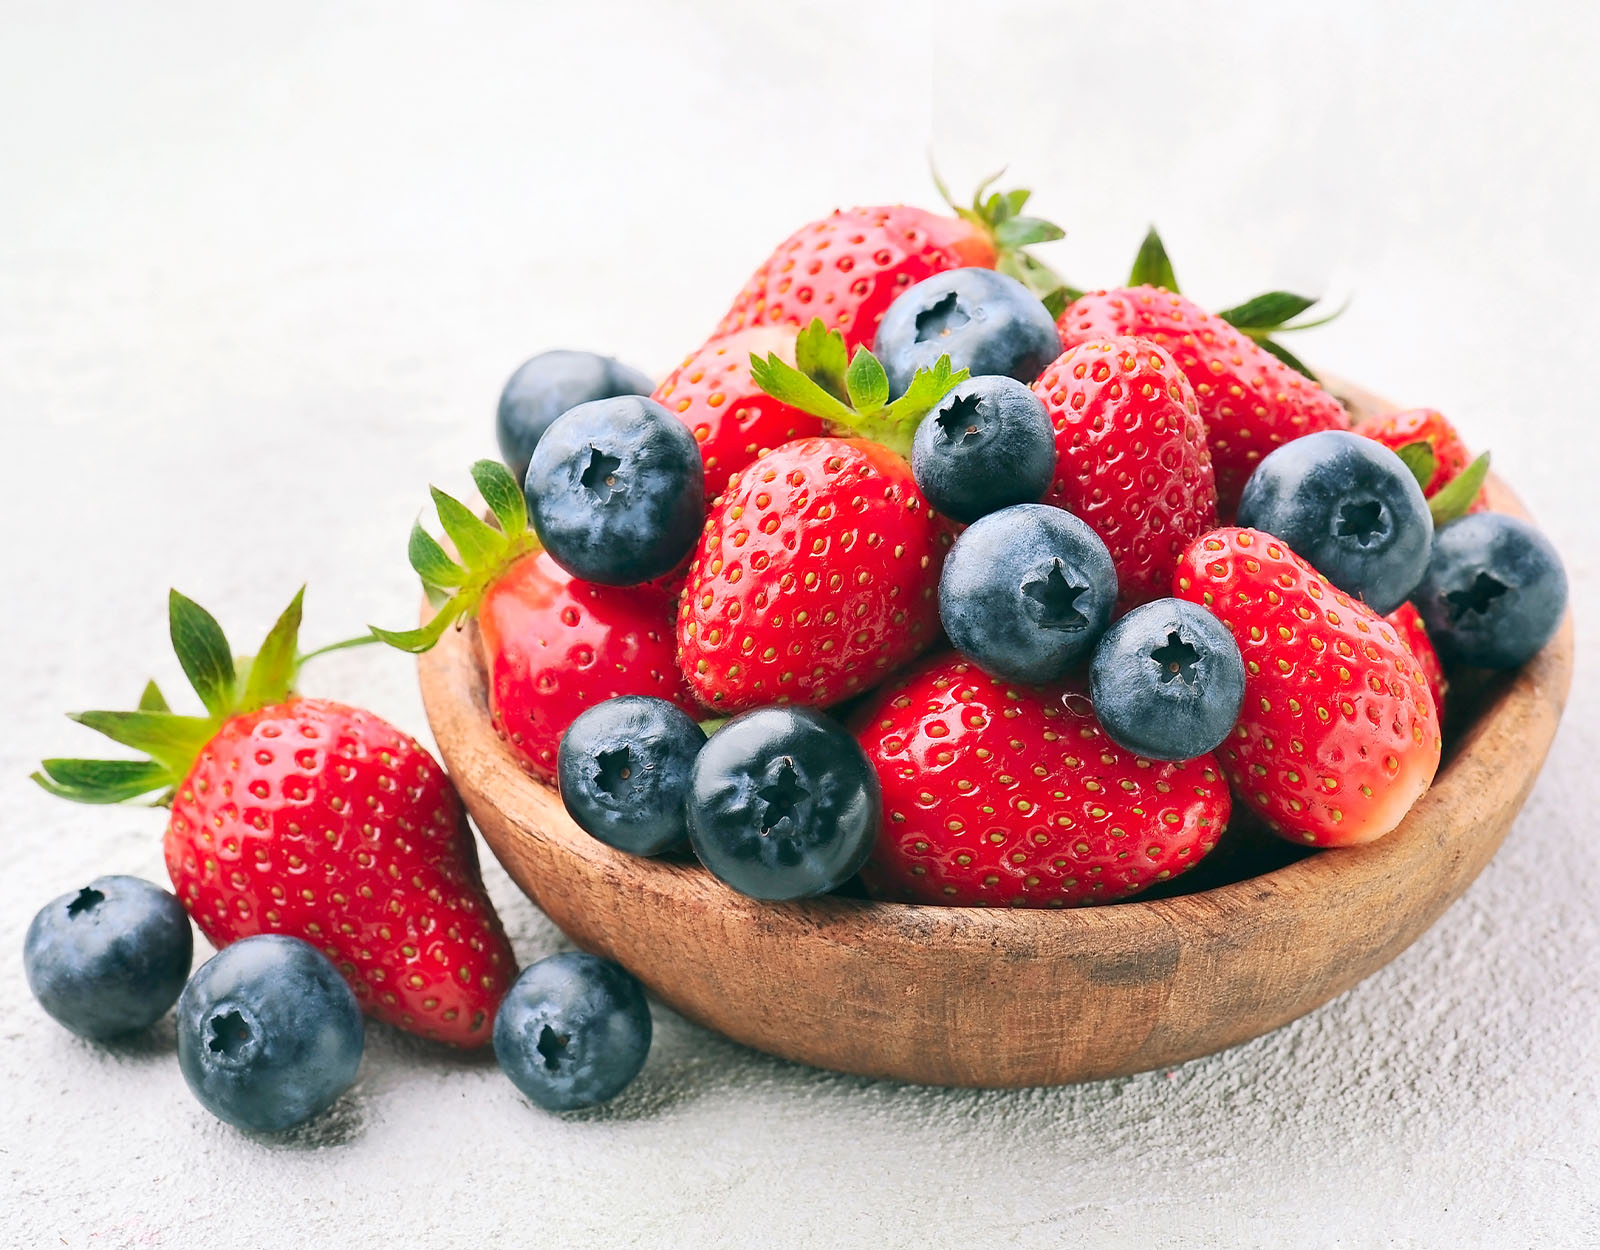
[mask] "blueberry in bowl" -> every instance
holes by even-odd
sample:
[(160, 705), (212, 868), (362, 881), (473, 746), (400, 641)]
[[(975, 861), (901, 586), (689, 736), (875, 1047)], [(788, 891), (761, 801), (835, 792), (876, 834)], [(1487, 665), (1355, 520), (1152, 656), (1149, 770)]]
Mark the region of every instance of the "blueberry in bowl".
[(903, 395), (919, 368), (931, 368), (940, 356), (949, 355), (953, 368), (967, 368), (973, 376), (1002, 375), (1030, 385), (1062, 349), (1054, 320), (1039, 298), (1014, 278), (990, 269), (961, 268), (944, 271), (908, 288), (889, 306), (876, 332), (872, 349), (888, 375), (892, 395)]
[(627, 395), (650, 395), (654, 384), (645, 374), (615, 359), (585, 351), (557, 349), (539, 353), (520, 366), (505, 383), (497, 406), (496, 431), (502, 459), (518, 482), (524, 480), (533, 451), (549, 425), (569, 409), (587, 402)]

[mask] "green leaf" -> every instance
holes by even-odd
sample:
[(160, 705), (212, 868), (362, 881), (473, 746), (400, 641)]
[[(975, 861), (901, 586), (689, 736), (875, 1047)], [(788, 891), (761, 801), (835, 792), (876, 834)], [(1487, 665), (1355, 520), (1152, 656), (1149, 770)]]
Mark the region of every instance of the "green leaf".
[(460, 502), (437, 488), (430, 486), (430, 493), (436, 506), (441, 524), (467, 567), (474, 568), (493, 564), (504, 554), (507, 545), (504, 537)]
[(425, 597), (430, 607), (436, 611), (440, 610), (451, 597), (449, 589), (439, 587), (424, 581), (423, 586)]
[(95, 804), (117, 803), (162, 789), (172, 784), (174, 779), (165, 767), (153, 760), (116, 760), (49, 759), (42, 761), (41, 771), (31, 774), (31, 779), (52, 794), (74, 801)]
[(1286, 348), (1269, 337), (1257, 340), (1259, 346), (1288, 366), (1314, 382), (1319, 381), (1316, 375), (1302, 361)]
[(449, 557), (435, 539), (425, 531), (419, 522), (415, 522), (408, 542), (408, 555), (411, 565), (425, 583), (441, 587), (456, 587), (467, 581), (467, 571)]
[(889, 381), (883, 368), (872, 352), (863, 347), (858, 349), (850, 363), (846, 376), (847, 392), (851, 403), (857, 412), (863, 415), (871, 415), (884, 407), (889, 401)]
[(764, 392), (785, 403), (826, 420), (849, 426), (855, 422), (855, 414), (850, 408), (812, 379), (773, 353), (764, 358), (752, 353), (751, 360), (752, 379)]
[(1063, 238), (1065, 233), (1059, 226), (1039, 218), (1027, 217), (1011, 217), (996, 225), (994, 232), (995, 241), (1001, 248), (1014, 249)]
[(1004, 194), (1008, 218), (1015, 218), (1019, 216), (1023, 208), (1031, 197), (1031, 191), (1027, 189), (1015, 189)]
[(484, 459), (472, 465), (471, 474), (484, 500), (499, 523), (502, 533), (509, 537), (516, 536), (527, 528), (528, 518), (523, 491), (508, 469), (499, 461)]
[(1479, 456), (1456, 477), (1439, 490), (1428, 502), (1435, 525), (1441, 526), (1466, 514), (1482, 489), (1490, 467), (1490, 454), (1486, 452)]
[[(953, 370), (949, 355), (941, 355), (931, 368), (920, 368), (915, 374), (905, 393), (884, 410), (883, 416), (895, 426), (911, 430), (957, 385), (971, 377), (968, 369)], [(905, 441), (909, 444), (909, 433)]]
[(1180, 292), (1172, 265), (1162, 242), (1154, 226), (1151, 226), (1139, 249), (1132, 267), (1128, 284), (1132, 286), (1149, 285), (1165, 289), (1175, 294)]
[(820, 318), (814, 318), (796, 337), (795, 359), (798, 370), (813, 381), (827, 393), (842, 403), (847, 402), (848, 390), (846, 378), (848, 366), (848, 351), (842, 334), (836, 331), (829, 331)]
[(243, 698), (244, 710), (253, 710), (283, 701), (290, 693), (297, 669), (298, 636), (301, 624), (304, 590), (303, 585), (268, 633), (251, 664)]
[(432, 648), (450, 625), (461, 613), (464, 606), (460, 599), (452, 599), (446, 603), (428, 623), (420, 628), (403, 631), (389, 631), (376, 626), (370, 626), (373, 635), (389, 645), (410, 653), (419, 654)]
[(170, 710), (166, 700), (155, 681), (151, 680), (146, 685), (138, 703), (138, 709), (142, 711), (161, 712)]
[(169, 625), (172, 643), (182, 668), (205, 707), (214, 717), (224, 717), (230, 709), (234, 693), (235, 673), (232, 655), (223, 632), (214, 617), (190, 599), (174, 590), (169, 593)]
[(1063, 279), (1050, 267), (1024, 251), (1003, 251), (995, 268), (1020, 282), (1030, 291), (1040, 296), (1066, 286)]
[(1315, 297), (1307, 297), (1283, 291), (1273, 291), (1253, 298), (1218, 314), (1221, 318), (1237, 328), (1270, 330), (1277, 329), (1296, 316), (1313, 306), (1317, 301)]
[(106, 736), (115, 742), (146, 754), (177, 776), (186, 773), (201, 750), (217, 732), (217, 722), (212, 719), (179, 715), (169, 712), (137, 711), (90, 711), (69, 716), (72, 720)]
[(1425, 440), (1419, 440), (1396, 448), (1396, 454), (1415, 478), (1420, 488), (1425, 492), (1434, 479), (1437, 469), (1437, 458), (1430, 443)]
[(1041, 296), (1041, 301), (1052, 318), (1058, 320), (1067, 307), (1078, 298), (1081, 298), (1081, 292), (1075, 292), (1073, 288), (1062, 286)]

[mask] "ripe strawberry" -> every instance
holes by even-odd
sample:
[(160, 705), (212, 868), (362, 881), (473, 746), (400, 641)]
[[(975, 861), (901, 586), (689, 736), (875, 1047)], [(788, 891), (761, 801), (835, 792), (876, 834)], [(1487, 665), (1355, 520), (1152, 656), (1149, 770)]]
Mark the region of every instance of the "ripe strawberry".
[(932, 643), (938, 635), (937, 584), (951, 531), (920, 494), (904, 456), (916, 423), (967, 371), (950, 372), (948, 357), (917, 375), (903, 398), (887, 404), (888, 379), (870, 352), (860, 348), (846, 367), (844, 339), (815, 320), (797, 340), (798, 369), (774, 356), (752, 362), (757, 383), (784, 401), (870, 438), (804, 438), (769, 451), (736, 474), (708, 518), (678, 612), (678, 655), (690, 687), (705, 705), (730, 715), (759, 705), (788, 702), (824, 706), (867, 689)]
[(1412, 603), (1408, 602), (1384, 617), (1411, 651), (1423, 675), (1434, 702), (1437, 720), (1442, 726), (1445, 712), (1444, 695), (1448, 685), (1442, 662), (1427, 633), (1421, 614)]
[(1228, 527), (1202, 537), (1184, 554), (1174, 581), (1175, 595), (1210, 608), (1232, 632), (1247, 666), (1244, 705), (1234, 735), (1217, 750), (1238, 800), (1250, 804), (1281, 837), (1314, 845), (1339, 846), (1368, 842), (1392, 830), (1431, 783), (1441, 757), (1440, 728), (1425, 676), (1400, 634), (1363, 604), (1339, 592), (1279, 540), (1255, 530)]
[(650, 396), (678, 416), (691, 430), (699, 444), (706, 472), (705, 487), (708, 504), (722, 493), (730, 476), (762, 452), (797, 438), (825, 433), (823, 421), (769, 396), (756, 385), (750, 374), (750, 356), (776, 354), (787, 360), (793, 360), (795, 334), (786, 327), (756, 327), (710, 341), (692, 354)]
[(1056, 432), (1057, 470), (1044, 501), (1078, 514), (1106, 544), (1117, 568), (1120, 612), (1168, 594), (1176, 562), (1193, 539), (1217, 525), (1217, 498), (1210, 457), (1194, 390), (1168, 354), (1149, 340), (1126, 338), (1082, 343), (1068, 350), (1044, 371), (1032, 388), (1046, 406)]
[(293, 694), (301, 597), (297, 595), (250, 664), (239, 673), (215, 619), (175, 591), (171, 598), (172, 638), (180, 660), (209, 714), (205, 718), (173, 714), (152, 683), (136, 712), (89, 712), (75, 718), (122, 744), (149, 752), (147, 761), (47, 760), (36, 780), (56, 794), (86, 802), (112, 802), (163, 791), (172, 808), (164, 842), (166, 864), (178, 896), (206, 937), (217, 947), (257, 933), (279, 933), (313, 943), (337, 965), (368, 1012), (400, 1028), (465, 1047), (489, 1042), (496, 1006), (517, 972), (513, 953), (482, 885), (476, 852), (460, 801), (442, 769), (416, 741), (367, 711)]
[[(1472, 466), (1473, 458), (1453, 426), (1440, 412), (1430, 409), (1414, 409), (1372, 417), (1357, 427), (1357, 432), (1398, 452), (1403, 448), (1420, 443), (1425, 444), (1431, 455), (1431, 469), (1424, 470), (1423, 494), (1431, 500)], [(1480, 488), (1464, 511), (1475, 512), (1488, 510), (1488, 500)]]
[(855, 718), (856, 735), (880, 776), (884, 816), (878, 843), (861, 876), (875, 898), (958, 905), (1067, 906), (1116, 901), (1189, 869), (1214, 847), (1230, 816), (1231, 799), (1213, 755), (1179, 763), (1153, 763), (1117, 746), (1103, 732), (1079, 683), (1052, 689), (1020, 687), (991, 677), (957, 655), (939, 655), (873, 699)]
[(481, 461), (472, 467), (474, 478), (501, 526), (495, 530), (458, 501), (436, 489), (432, 493), (441, 523), (462, 558), (458, 564), (418, 525), (413, 528), (408, 554), (438, 612), (426, 626), (408, 631), (372, 630), (383, 641), (414, 654), (430, 649), (448, 626), (477, 615), (493, 724), (531, 774), (546, 782), (554, 779), (558, 744), (568, 725), (586, 708), (620, 694), (661, 696), (692, 712), (697, 707), (678, 670), (672, 624), (676, 608), (676, 576), (633, 587), (602, 586), (575, 579), (540, 549), (528, 524), (523, 492), (499, 462)]
[(1340, 403), (1310, 379), (1295, 371), (1244, 333), (1180, 295), (1151, 285), (1090, 292), (1068, 306), (1057, 320), (1064, 347), (1071, 348), (1085, 342), (1130, 335), (1152, 340), (1171, 355), (1195, 389), (1213, 463), (1220, 516), (1231, 519), (1244, 484), (1257, 462), (1279, 444), (1315, 431), (1348, 428), (1348, 418)]
[(1029, 192), (992, 193), (985, 198), (986, 182), (969, 207), (954, 208), (954, 218), (903, 205), (842, 209), (798, 229), (759, 266), (717, 328), (713, 339), (756, 325), (804, 325), (816, 317), (843, 334), (848, 347), (870, 345), (886, 308), (903, 289), (946, 269), (965, 267), (1000, 268), (1043, 294), (1060, 286), (1058, 279), (1023, 250), (1028, 245), (1061, 237), (1060, 228), (1039, 219), (1019, 215)]

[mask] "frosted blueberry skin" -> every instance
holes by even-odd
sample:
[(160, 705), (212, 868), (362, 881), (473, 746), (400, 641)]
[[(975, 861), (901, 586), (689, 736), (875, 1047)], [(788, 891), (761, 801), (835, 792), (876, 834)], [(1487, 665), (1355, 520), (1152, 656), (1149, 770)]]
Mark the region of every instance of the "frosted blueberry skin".
[(209, 1112), (238, 1129), (255, 1132), (279, 1132), (308, 1121), (329, 1108), (353, 1084), (364, 1047), (364, 1026), (356, 997), (330, 961), (305, 941), (281, 935), (257, 935), (234, 942), (196, 971), (177, 1003), (178, 1064), (193, 1094)]
[(1525, 520), (1499, 513), (1485, 512), (1465, 516), (1441, 527), (1435, 535), (1427, 571), (1412, 597), (1435, 647), (1446, 661), (1493, 668), (1516, 668), (1537, 654), (1557, 631), (1566, 612), (1569, 583), (1560, 557), (1545, 536)]
[(567, 811), (581, 828), (603, 843), (636, 855), (656, 855), (687, 838), (685, 804), (693, 762), (707, 738), (694, 719), (674, 704), (658, 698), (632, 695), (610, 698), (581, 713), (566, 730), (558, 748), (557, 771), (560, 794)]
[(560, 349), (539, 353), (520, 366), (506, 382), (498, 402), (496, 432), (502, 459), (518, 482), (523, 481), (534, 449), (551, 423), (570, 409), (586, 402), (629, 394), (650, 395), (654, 385), (646, 375), (612, 358), (589, 352)]
[(493, 1035), (494, 1050), (501, 1069), (525, 1096), (544, 1109), (559, 1112), (589, 1107), (617, 1096), (637, 1075), (646, 1061), (652, 1040), (652, 1020), (640, 982), (618, 964), (586, 953), (568, 952), (540, 960), (523, 970), (499, 1005)]
[(975, 376), (953, 388), (918, 426), (912, 443), (911, 464), (917, 485), (936, 511), (966, 524), (1006, 506), (1041, 500), (1050, 485), (1056, 465), (1055, 434), (1043, 402), (1025, 385), (1007, 376)]
[(761, 900), (788, 900), (817, 896), (836, 889), (856, 874), (871, 853), (881, 821), (881, 793), (876, 773), (855, 738), (837, 722), (809, 708), (768, 707), (737, 716), (710, 737), (695, 761), (687, 807), (691, 844), (704, 866), (733, 890)]
[(903, 395), (919, 368), (931, 368), (941, 355), (949, 355), (954, 369), (967, 368), (973, 376), (1002, 375), (1030, 385), (1062, 351), (1056, 324), (1042, 302), (1017, 280), (988, 268), (958, 268), (941, 272), (906, 289), (887, 309), (876, 333), (872, 349), (888, 375), (892, 395)]
[(1237, 723), (1245, 688), (1245, 669), (1239, 649), (1229, 630), (1209, 611), (1192, 603), (1169, 598), (1152, 601), (1130, 611), (1107, 630), (1097, 646), (1090, 670), (1090, 699), (1100, 724), (1117, 744), (1146, 758), (1167, 761), (1190, 760), (1217, 748)]
[(1323, 431), (1292, 440), (1264, 457), (1244, 486), (1236, 524), (1276, 535), (1341, 591), (1364, 600), (1376, 613), (1387, 614), (1402, 605), (1415, 589), (1427, 567), (1433, 532), (1432, 515), (1415, 477), (1394, 452), (1371, 439), (1346, 431)]
[(51, 1017), (77, 1035), (97, 1041), (142, 1031), (164, 1015), (181, 993), (192, 961), (193, 937), (188, 917), (176, 896), (140, 878), (117, 875), (98, 877), (87, 886), (54, 899), (37, 913), (24, 936), (23, 965), (30, 990)]
[(692, 551), (705, 516), (704, 471), (698, 445), (689, 429), (661, 405), (647, 398), (627, 396), (583, 404), (565, 413), (550, 426), (535, 449), (523, 487), (533, 525), (548, 554), (573, 576), (593, 583), (622, 586), (641, 584), (670, 572)]
[(953, 645), (994, 677), (1032, 684), (1054, 682), (1088, 659), (1110, 620), (1118, 594), (1116, 572), (1106, 545), (1083, 520), (1061, 509), (1041, 504), (1021, 504), (985, 515), (965, 530), (947, 555), (939, 587), (940, 620)]

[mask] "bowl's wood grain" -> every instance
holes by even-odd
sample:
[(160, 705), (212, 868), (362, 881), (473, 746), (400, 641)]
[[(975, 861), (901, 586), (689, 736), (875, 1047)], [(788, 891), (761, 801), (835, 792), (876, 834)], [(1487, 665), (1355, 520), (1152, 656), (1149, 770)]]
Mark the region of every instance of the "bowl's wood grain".
[[(1474, 690), (1475, 716), (1450, 745), (1440, 777), (1397, 830), (1370, 846), (1319, 853), (1203, 892), (1067, 912), (944, 908), (830, 898), (795, 904), (764, 904), (736, 895), (692, 863), (634, 858), (595, 842), (570, 822), (555, 791), (529, 778), (491, 728), (473, 628), (452, 632), (419, 662), (423, 697), (443, 758), (486, 841), (517, 883), (578, 945), (624, 963), (663, 1001), (690, 1018), (751, 1046), (805, 1063), (859, 1074), (949, 1085), (1024, 1086), (1100, 1078), (1174, 1064), (1248, 1040), (1309, 1012), (1377, 970), (1410, 944), (1455, 900), (1495, 853), (1534, 780), (1554, 734), (1571, 678), (1571, 621), (1525, 669)], [(1497, 507), (1519, 512), (1515, 499), (1492, 482)]]

